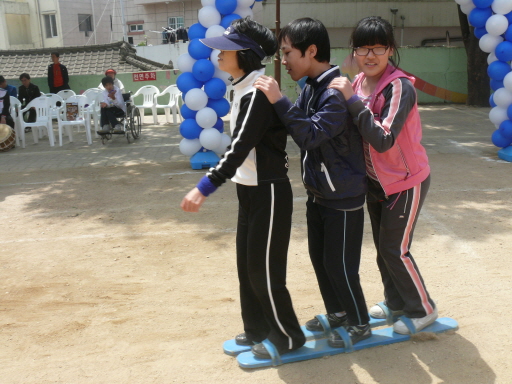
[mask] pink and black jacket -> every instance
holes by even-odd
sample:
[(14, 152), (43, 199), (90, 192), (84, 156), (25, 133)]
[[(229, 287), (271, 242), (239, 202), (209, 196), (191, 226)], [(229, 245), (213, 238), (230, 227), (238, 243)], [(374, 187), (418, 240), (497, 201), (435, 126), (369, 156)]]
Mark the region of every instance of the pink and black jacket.
[[(425, 180), (430, 173), (430, 169), (425, 148), (421, 145), (422, 133), (422, 127), (416, 100), (416, 92), (414, 88), (415, 79), (389, 64), (372, 94), (369, 109), (359, 100), (351, 104), (348, 109), (364, 140), (370, 144), (370, 152), (371, 160), (379, 181), (384, 191), (387, 196), (412, 188)], [(361, 73), (354, 80), (353, 86), (355, 90), (363, 80), (365, 75)]]

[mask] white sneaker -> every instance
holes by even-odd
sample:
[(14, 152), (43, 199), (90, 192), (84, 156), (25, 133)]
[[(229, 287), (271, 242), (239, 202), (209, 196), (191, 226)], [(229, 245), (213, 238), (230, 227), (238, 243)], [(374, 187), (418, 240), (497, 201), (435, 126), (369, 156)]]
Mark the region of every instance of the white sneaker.
[[(432, 313), (424, 317), (420, 318), (409, 318), (415, 327), (417, 332), (423, 329), (434, 322), (438, 317), (438, 311), (436, 307)], [(410, 334), (409, 330), (403, 321), (399, 320), (395, 322), (393, 328), (394, 332), (401, 334)]]
[[(371, 307), (369, 311), (369, 315), (373, 318), (378, 319), (386, 319), (386, 314), (380, 305), (375, 305)], [(399, 310), (395, 311), (391, 310), (393, 316), (400, 316), (404, 314), (402, 310)]]
[(103, 126), (101, 130), (97, 131), (98, 134), (105, 134), (110, 133), (110, 125), (107, 124)]

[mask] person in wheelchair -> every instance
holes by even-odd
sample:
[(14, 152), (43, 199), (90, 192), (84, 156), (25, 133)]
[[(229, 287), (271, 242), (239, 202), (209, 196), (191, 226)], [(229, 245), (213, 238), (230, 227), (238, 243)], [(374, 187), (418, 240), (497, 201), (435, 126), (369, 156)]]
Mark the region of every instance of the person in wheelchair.
[(114, 85), (114, 80), (110, 77), (107, 76), (102, 79), (102, 84), (105, 89), (102, 94), (104, 98), (100, 104), (101, 108), (101, 114), (100, 121), (102, 129), (96, 132), (99, 134), (106, 134), (111, 133), (111, 127), (113, 127), (113, 133), (123, 133), (124, 131), (123, 127), (117, 119), (117, 118), (126, 116), (126, 104), (120, 89)]

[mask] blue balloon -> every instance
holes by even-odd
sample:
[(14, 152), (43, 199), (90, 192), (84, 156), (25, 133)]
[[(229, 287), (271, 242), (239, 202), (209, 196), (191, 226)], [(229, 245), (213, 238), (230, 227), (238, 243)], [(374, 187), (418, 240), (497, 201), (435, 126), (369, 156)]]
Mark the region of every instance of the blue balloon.
[(495, 54), (498, 59), (499, 60), (505, 62), (512, 60), (512, 42), (508, 41), (504, 41), (497, 45), (497, 46), (495, 50)]
[(211, 61), (207, 59), (201, 59), (197, 61), (193, 64), (192, 72), (193, 76), (198, 80), (202, 82), (207, 82), (212, 78), (215, 71), (215, 67)]
[(212, 79), (206, 82), (204, 86), (204, 90), (210, 99), (219, 99), (223, 97), (224, 97), (227, 88), (226, 85), (223, 80), (222, 80), (218, 78), (212, 78)]
[(241, 16), (237, 14), (230, 14), (232, 15), (228, 15), (222, 18), (220, 25), (226, 29), (229, 27), (234, 20), (241, 19)]
[(510, 25), (511, 23), (512, 25), (512, 12), (509, 13), (504, 16), (508, 19)]
[(512, 139), (510, 139), (504, 138), (499, 129), (498, 129), (493, 132), (493, 133), (491, 138), (494, 145), (498, 147), (503, 148), (507, 147), (512, 144)]
[(490, 106), (493, 108), (497, 106), (495, 102), (494, 101), (493, 97), (494, 93), (493, 92), (490, 96), (489, 101)]
[(504, 120), (499, 126), (499, 131), (502, 137), (507, 140), (511, 140), (512, 142), (512, 121), (510, 120)]
[(507, 109), (507, 114), (508, 118), (512, 120), (512, 103)]
[(195, 119), (196, 115), (198, 111), (192, 110), (185, 105), (187, 104), (183, 104), (180, 109), (180, 113), (184, 120), (185, 119)]
[(207, 108), (208, 107), (212, 108), (216, 112), (218, 117), (222, 117), (228, 114), (228, 113), (230, 109), (230, 105), (227, 99), (223, 98), (219, 99), (210, 99), (207, 104)]
[(186, 119), (181, 123), (180, 128), (180, 133), (184, 138), (189, 139), (194, 139), (199, 138), (200, 133), (202, 132), (202, 128), (198, 125), (195, 119)]
[(504, 35), (505, 39), (512, 42), (512, 21), (509, 21), (509, 26), (506, 31)]
[(500, 61), (495, 61), (490, 64), (489, 65), (487, 71), (488, 75), (491, 79), (498, 80), (503, 80), (506, 75), (511, 71), (511, 67), (507, 63)]
[(476, 28), (485, 27), (486, 22), (493, 14), (491, 8), (487, 8), (483, 9), (479, 8), (475, 8), (470, 12), (469, 16), (468, 21), (469, 19), (470, 24)]
[(234, 12), (237, 7), (237, 0), (215, 0), (215, 6), (219, 12), (223, 15), (228, 15)]
[(474, 5), (478, 8), (487, 8), (491, 6), (493, 2), (493, 0), (473, 0)]
[(188, 46), (188, 52), (190, 56), (197, 60), (209, 58), (212, 51), (212, 49), (205, 45), (198, 39), (193, 39), (195, 40), (191, 40)]
[(224, 131), (224, 122), (221, 118), (217, 118), (217, 121), (213, 127), (214, 128), (215, 128), (221, 133), (225, 132)]
[[(191, 72), (186, 72), (181, 74), (180, 74), (176, 80), (176, 83), (179, 90), (183, 93), (185, 93), (194, 88), (200, 88), (203, 86), (203, 82), (197, 80)], [(181, 96), (184, 98), (184, 95)]]
[(488, 33), (485, 27), (486, 26), (482, 27), (474, 28), (474, 35), (479, 39), (483, 36)]
[(491, 79), (490, 82), (490, 86), (493, 91), (495, 91), (499, 89), (504, 87), (504, 85), (503, 80), (499, 80)]
[(206, 33), (207, 29), (199, 23), (194, 23), (196, 24), (192, 24), (189, 28), (188, 33), (189, 40), (192, 40), (198, 38), (205, 38)]

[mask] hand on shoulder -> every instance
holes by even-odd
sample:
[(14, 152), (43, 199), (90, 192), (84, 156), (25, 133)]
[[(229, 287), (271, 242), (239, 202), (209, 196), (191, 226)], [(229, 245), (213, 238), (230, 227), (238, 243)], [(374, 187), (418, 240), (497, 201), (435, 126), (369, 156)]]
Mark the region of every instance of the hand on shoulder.
[(266, 96), (271, 104), (275, 104), (282, 96), (279, 86), (276, 80), (269, 76), (262, 75), (255, 81), (254, 86), (257, 89), (261, 90)]
[(328, 88), (331, 88), (339, 90), (344, 96), (346, 100), (347, 100), (354, 95), (354, 93), (351, 82), (350, 81), (347, 77), (341, 76), (332, 80), (330, 84), (329, 83)]

